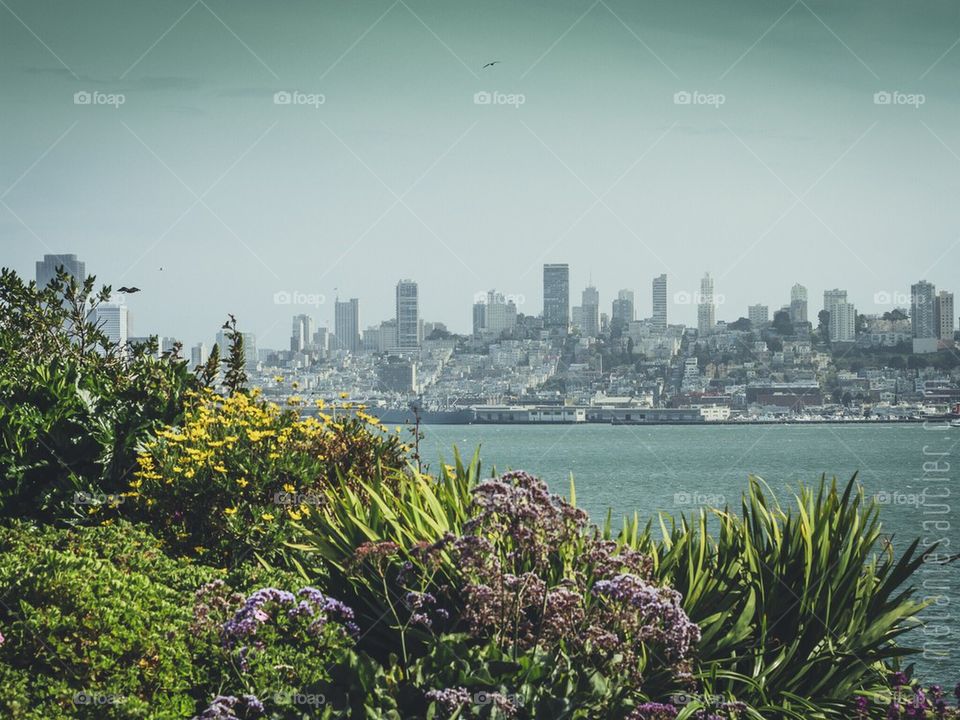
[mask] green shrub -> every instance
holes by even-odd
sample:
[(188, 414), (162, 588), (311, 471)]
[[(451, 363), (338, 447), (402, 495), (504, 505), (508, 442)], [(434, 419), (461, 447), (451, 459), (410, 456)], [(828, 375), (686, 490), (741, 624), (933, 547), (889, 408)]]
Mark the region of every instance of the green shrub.
[(78, 519), (103, 495), (115, 495), (125, 490), (133, 469), (137, 444), (155, 427), (181, 421), (186, 390), (199, 387), (199, 382), (172, 353), (158, 359), (155, 341), (128, 351), (113, 344), (89, 318), (96, 307), (110, 298), (109, 286), (95, 293), (93, 276), (80, 283), (64, 274), (45, 289), (25, 282), (5, 268), (0, 275), (0, 517), (33, 517), (41, 520)]
[(41, 529), (17, 522), (0, 529), (0, 596), (6, 599), (0, 607), (0, 625), (6, 640), (0, 648), (0, 716), (16, 718), (99, 718), (180, 717), (194, 710), (193, 693), (207, 684), (192, 659), (190, 625), (192, 621), (191, 598), (196, 588), (223, 573), (165, 557), (158, 541), (138, 528), (125, 524), (71, 530)]

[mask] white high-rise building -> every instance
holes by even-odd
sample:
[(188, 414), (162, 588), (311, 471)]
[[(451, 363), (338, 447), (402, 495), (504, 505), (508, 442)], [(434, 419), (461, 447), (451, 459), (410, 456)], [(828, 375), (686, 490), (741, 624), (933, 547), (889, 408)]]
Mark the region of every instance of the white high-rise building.
[(938, 345), (939, 329), (936, 322), (936, 314), (937, 298), (935, 285), (926, 281), (922, 280), (911, 286), (911, 325), (913, 340), (913, 353), (921, 353), (936, 352)]
[(716, 311), (714, 297), (714, 282), (708, 271), (701, 280), (700, 293), (698, 305), (698, 333), (705, 334), (712, 332), (716, 324)]
[(830, 338), (831, 342), (854, 342), (856, 338), (856, 310), (853, 304), (845, 302), (832, 304), (830, 311)]
[(797, 282), (791, 289), (791, 300), (789, 310), (791, 323), (799, 323), (808, 321), (808, 295), (807, 288)]
[(847, 294), (846, 290), (835, 289), (824, 291), (823, 311), (831, 312), (832, 307), (838, 304), (847, 302)]
[(360, 327), (359, 318), (359, 301), (356, 297), (342, 303), (339, 299), (335, 300), (335, 336), (338, 350), (346, 351), (352, 354), (359, 354), (361, 347)]
[(635, 320), (634, 292), (630, 290), (624, 289), (618, 292), (618, 297), (612, 302), (611, 323), (611, 328), (623, 331), (628, 327), (629, 323)]
[(101, 303), (88, 317), (89, 321), (94, 323), (109, 339), (114, 344), (126, 348), (129, 337), (129, 322), (128, 309), (126, 305), (113, 303)]
[(418, 286), (416, 282), (404, 279), (397, 283), (396, 290), (396, 296), (397, 348), (401, 350), (413, 350), (419, 348), (421, 341), (421, 330), (419, 318), (418, 291)]
[(659, 330), (665, 329), (667, 325), (667, 278), (666, 274), (662, 274), (652, 280), (652, 321), (653, 327)]
[(753, 329), (759, 329), (768, 324), (769, 322), (769, 308), (767, 305), (759, 304), (748, 306), (748, 318), (750, 321)]
[(290, 344), (290, 350), (294, 352), (301, 352), (311, 348), (313, 337), (315, 331), (313, 318), (305, 314), (300, 314), (293, 317)]
[(206, 346), (202, 341), (191, 348), (191, 368), (195, 368), (206, 363), (209, 358), (209, 352)]

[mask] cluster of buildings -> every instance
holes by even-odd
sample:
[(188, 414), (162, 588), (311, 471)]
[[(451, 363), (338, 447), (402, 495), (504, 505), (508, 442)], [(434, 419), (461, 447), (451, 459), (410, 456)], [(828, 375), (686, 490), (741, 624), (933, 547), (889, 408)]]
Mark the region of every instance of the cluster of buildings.
[[(532, 316), (519, 311), (523, 299), (491, 290), (474, 296), (471, 334), (454, 335), (443, 325), (422, 319), (418, 283), (406, 278), (396, 284), (393, 317), (361, 330), (359, 298), (335, 299), (332, 328), (319, 326), (309, 313), (293, 315), (288, 349), (259, 348), (253, 333), (243, 333), (249, 374), (269, 394), (284, 395), (295, 380), (300, 393), (328, 398), (347, 392), (376, 408), (405, 409), (412, 399), (430, 411), (459, 413), (468, 407), (478, 421), (565, 421), (656, 422), (744, 418), (860, 415), (912, 416), (932, 407), (942, 410), (960, 401), (958, 363), (926, 362), (915, 358), (950, 356), (956, 339), (953, 294), (922, 280), (912, 286), (908, 305), (875, 315), (860, 314), (844, 289), (825, 290), (821, 309), (810, 312), (808, 288), (798, 283), (790, 289), (789, 302), (774, 310), (763, 304), (750, 305), (737, 320), (719, 320), (716, 311), (723, 301), (709, 272), (703, 276), (698, 292), (669, 294), (666, 274), (651, 279), (651, 316), (638, 319), (634, 290), (622, 288), (605, 308), (592, 282), (579, 293), (579, 305), (572, 302), (569, 264), (544, 264), (542, 313)], [(131, 335), (127, 305), (107, 303), (98, 306), (96, 319), (107, 335), (122, 345), (147, 339)], [(74, 255), (49, 255), (37, 263), (37, 284), (46, 284), (61, 266), (76, 277), (85, 277), (85, 265)], [(696, 328), (669, 322), (670, 305), (696, 305)], [(210, 354), (204, 342), (190, 348), (191, 366), (202, 364)], [(160, 353), (174, 349), (176, 339), (158, 338)], [(227, 340), (222, 329), (213, 340), (224, 354)]]

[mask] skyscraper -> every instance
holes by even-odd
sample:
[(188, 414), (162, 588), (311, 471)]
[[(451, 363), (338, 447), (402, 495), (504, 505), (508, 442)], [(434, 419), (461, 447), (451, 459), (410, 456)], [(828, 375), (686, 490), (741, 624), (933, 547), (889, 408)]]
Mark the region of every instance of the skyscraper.
[(716, 311), (714, 301), (714, 282), (707, 271), (701, 281), (700, 292), (698, 307), (698, 333), (703, 334), (710, 333), (714, 329), (716, 322), (715, 315)]
[(954, 294), (946, 291), (940, 291), (937, 296), (937, 300), (935, 308), (935, 327), (938, 333), (938, 339), (946, 341), (953, 341), (954, 333)]
[(652, 323), (654, 327), (661, 330), (666, 328), (667, 324), (667, 278), (666, 274), (663, 274), (653, 279), (652, 288)]
[(191, 348), (191, 368), (195, 368), (206, 363), (209, 356), (209, 353), (206, 346), (202, 341)]
[(938, 329), (935, 324), (936, 302), (937, 302), (935, 286), (931, 283), (922, 280), (911, 287), (911, 320), (912, 334), (914, 338), (938, 338)]
[(129, 321), (127, 305), (108, 303), (100, 303), (90, 315), (88, 319), (96, 324), (112, 343), (125, 347), (128, 341), (129, 329)]
[(338, 298), (335, 302), (335, 335), (338, 349), (347, 351), (352, 354), (358, 354), (361, 346), (359, 315), (359, 302), (357, 298), (342, 302)]
[(830, 319), (829, 323), (830, 339), (831, 342), (854, 342), (856, 338), (856, 310), (853, 304), (846, 302), (839, 302), (830, 306)]
[(43, 260), (36, 262), (36, 282), (39, 289), (48, 285), (50, 281), (56, 277), (58, 267), (63, 267), (66, 272), (81, 283), (86, 277), (85, 262), (79, 261), (76, 254), (45, 254)]
[(627, 327), (635, 318), (634, 294), (632, 290), (623, 289), (618, 292), (618, 297), (612, 302), (611, 323), (611, 329), (615, 331), (621, 331)]
[(807, 288), (797, 282), (791, 289), (790, 316), (791, 323), (799, 323), (808, 321), (808, 297)]
[(824, 293), (823, 310), (830, 312), (832, 307), (840, 303), (847, 303), (847, 294), (846, 290), (834, 289), (832, 290), (825, 290)]
[(308, 315), (304, 314), (300, 314), (293, 317), (290, 345), (290, 350), (294, 352), (300, 352), (309, 349), (312, 343), (314, 331), (314, 320)]
[(753, 329), (759, 329), (768, 324), (769, 322), (769, 308), (767, 305), (759, 304), (748, 306), (748, 318), (750, 321)]
[(583, 290), (581, 304), (583, 315), (582, 327), (581, 328), (582, 334), (588, 337), (598, 337), (600, 330), (599, 307), (599, 294), (597, 289), (593, 286), (589, 286)]
[(550, 329), (560, 329), (566, 332), (570, 322), (569, 264), (543, 264), (543, 294), (544, 302), (543, 311), (544, 327)]
[(473, 337), (479, 337), (482, 333), (486, 326), (486, 304), (483, 300), (479, 299), (473, 305), (472, 319)]
[(397, 348), (401, 350), (410, 350), (417, 349), (420, 344), (420, 332), (418, 294), (418, 284), (411, 280), (405, 279), (398, 282), (396, 292)]

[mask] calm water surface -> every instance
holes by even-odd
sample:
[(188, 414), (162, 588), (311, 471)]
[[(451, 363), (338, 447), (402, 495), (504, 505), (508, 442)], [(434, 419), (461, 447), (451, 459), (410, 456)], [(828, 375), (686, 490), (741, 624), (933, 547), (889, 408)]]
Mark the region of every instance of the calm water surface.
[[(938, 460), (960, 468), (960, 429), (917, 425), (642, 426), (562, 425), (517, 426), (517, 425), (425, 426), (422, 452), (425, 461), (442, 457), (448, 461), (456, 444), (466, 457), (480, 445), (485, 476), (493, 465), (499, 470), (524, 469), (543, 477), (555, 492), (567, 493), (570, 473), (575, 477), (579, 505), (600, 522), (610, 508), (615, 518), (637, 511), (643, 519), (662, 511), (673, 513), (694, 509), (697, 505), (730, 503), (737, 508), (749, 474), (762, 476), (784, 502), (800, 482), (814, 482), (824, 473), (844, 482), (856, 472), (868, 493), (879, 498), (884, 532), (893, 535), (896, 548), (920, 537), (930, 542), (943, 539), (947, 551), (960, 552), (960, 504), (951, 497), (921, 504), (923, 493), (957, 496), (956, 481), (950, 472), (924, 472), (924, 463)], [(928, 634), (914, 633), (912, 644), (927, 648), (931, 655), (946, 651), (947, 658), (930, 657), (916, 661), (922, 675), (951, 686), (960, 679), (960, 564), (954, 563), (946, 577), (949, 587), (946, 607), (927, 610)], [(931, 513), (930, 502), (945, 502), (951, 507), (945, 515)], [(921, 571), (921, 579), (943, 584), (944, 574)], [(936, 595), (944, 591), (932, 585), (927, 595)], [(931, 521), (938, 520), (949, 527), (937, 529)]]

